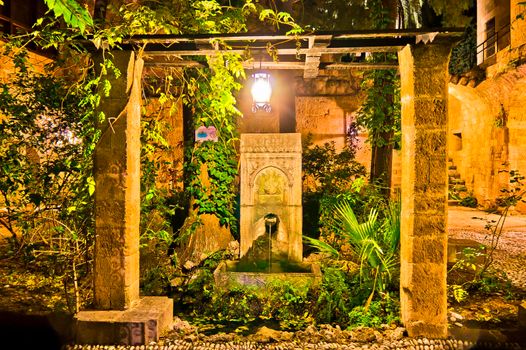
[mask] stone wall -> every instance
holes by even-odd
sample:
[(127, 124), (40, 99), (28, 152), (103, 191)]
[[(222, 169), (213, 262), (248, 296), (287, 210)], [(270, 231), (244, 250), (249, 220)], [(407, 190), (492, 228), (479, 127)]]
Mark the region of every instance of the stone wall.
[(183, 114), (183, 108), (181, 99), (177, 100), (174, 107), (169, 104), (161, 105), (158, 98), (149, 98), (144, 102), (145, 118), (155, 118), (168, 127), (164, 131), (164, 136), (169, 148), (159, 151), (153, 155), (160, 164), (158, 180), (158, 184), (160, 188), (173, 189), (183, 189), (182, 176), (184, 156)]
[[(347, 71), (321, 71), (320, 77), (313, 79), (296, 78), (296, 97), (295, 101), (296, 109), (296, 131), (302, 134), (304, 139), (311, 133), (314, 145), (322, 145), (327, 142), (334, 142), (337, 149), (341, 149), (345, 143), (345, 138), (349, 127), (356, 117), (356, 113), (363, 102), (364, 96), (360, 86), (362, 78), (360, 73), (349, 70)], [(368, 134), (362, 130), (357, 136), (358, 140), (356, 159), (369, 170), (371, 159), (371, 152), (370, 147), (366, 142)]]
[[(0, 82), (8, 81), (15, 72), (15, 68), (11, 56), (7, 56), (3, 55), (4, 47), (4, 42), (0, 41)], [(43, 56), (33, 52), (28, 52), (28, 58), (29, 66), (33, 69), (38, 72), (43, 72), (45, 65), (52, 62), (50, 58)]]
[(524, 16), (526, 13), (526, 5), (520, 4), (525, 2), (521, 0), (510, 0), (510, 18), (512, 22), (511, 25), (511, 47), (514, 48), (520, 47), (526, 43), (526, 20), (522, 19), (517, 19), (520, 15)]
[[(526, 107), (523, 102), (526, 97), (526, 64), (515, 69), (484, 81), (475, 88), (450, 84), (449, 123), (448, 135), (451, 147), (449, 154), (466, 184), (468, 191), (472, 192), (480, 204), (488, 208), (495, 204), (495, 199), (502, 194), (500, 190), (509, 186), (507, 170), (519, 170), (521, 174), (526, 174), (526, 111)], [(526, 208), (520, 205), (516, 209), (524, 212)]]
[[(477, 45), (481, 44), (491, 36), (491, 33), (487, 34), (486, 31), (488, 22), (493, 19), (494, 21), (494, 33), (499, 31), (508, 24), (510, 23), (510, 0), (479, 0), (477, 8)], [(482, 64), (484, 56), (482, 52), (477, 55), (477, 64)], [(499, 46), (504, 46), (505, 41), (502, 41), (503, 37), (499, 38)]]

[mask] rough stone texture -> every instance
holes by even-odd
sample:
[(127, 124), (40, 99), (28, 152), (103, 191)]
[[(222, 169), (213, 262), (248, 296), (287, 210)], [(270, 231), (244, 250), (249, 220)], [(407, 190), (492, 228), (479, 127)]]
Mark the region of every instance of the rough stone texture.
[[(446, 163), (447, 149), (446, 131), (447, 127), (447, 70), (450, 44), (436, 41), (433, 45), (408, 46), (399, 53), (401, 82), (402, 118), (402, 186), (401, 257), (401, 309), (402, 319), (410, 336), (447, 337), (446, 271), (447, 267), (447, 214), (446, 210), (447, 167)], [(432, 200), (439, 204), (431, 204)]]
[(165, 297), (143, 297), (131, 308), (124, 311), (103, 310), (91, 311), (81, 311), (75, 316), (76, 326), (75, 342), (79, 344), (107, 344), (140, 345), (147, 344), (152, 341), (157, 341), (161, 335), (167, 332), (171, 327), (173, 315), (173, 304), (172, 300)]
[(318, 285), (322, 282), (322, 275), (320, 265), (316, 263), (309, 264), (302, 264), (301, 267), (304, 267), (307, 272), (297, 272), (292, 273), (288, 272), (241, 272), (235, 271), (235, 265), (239, 263), (236, 261), (225, 261), (220, 263), (214, 272), (214, 278), (215, 286), (226, 290), (234, 288), (245, 287), (252, 288), (255, 293), (260, 293), (264, 294), (269, 292), (267, 286), (278, 281), (286, 282), (300, 289)]
[[(526, 6), (522, 0), (510, 0), (510, 18), (513, 22), (513, 23), (510, 29), (511, 41), (511, 48), (517, 48), (525, 44), (526, 44), (526, 21), (522, 20), (513, 20), (519, 18), (518, 16), (523, 15), (526, 10)], [(523, 3), (522, 5), (519, 3)]]
[[(450, 96), (449, 111), (450, 121), (448, 136), (449, 141), (453, 146), (450, 150), (449, 155), (461, 176), (461, 179), (465, 180), (468, 191), (473, 193), (480, 204), (486, 207), (490, 207), (495, 204), (495, 199), (502, 195), (501, 189), (509, 187), (509, 174), (502, 170), (518, 170), (522, 174), (526, 174), (526, 159), (523, 155), (526, 151), (526, 107), (523, 102), (526, 94), (526, 64), (484, 81), (474, 89), (469, 87), (450, 84), (449, 88)], [(499, 115), (505, 117), (505, 125), (498, 125), (496, 121)], [(516, 209), (520, 212), (526, 212), (526, 206), (518, 205)]]
[(518, 310), (518, 316), (519, 326), (522, 328), (526, 329), (526, 301), (524, 301), (519, 305)]
[(109, 78), (112, 88), (109, 97), (102, 99), (99, 109), (106, 114), (106, 121), (101, 125), (102, 135), (95, 151), (94, 169), (96, 186), (95, 197), (95, 215), (96, 231), (94, 269), (94, 301), (96, 309), (107, 310), (122, 310), (130, 308), (139, 297), (139, 227), (140, 205), (140, 138), (141, 78), (143, 63), (142, 58), (136, 58), (133, 52), (117, 51), (113, 53), (115, 66), (121, 71), (122, 76), (118, 79), (110, 74)]
[(240, 147), (241, 153), (240, 159), (241, 165), (240, 175), (241, 187), (240, 194), (241, 198), (240, 227), (240, 253), (241, 257), (247, 253), (255, 240), (261, 235), (266, 233), (263, 218), (267, 214), (272, 213), (277, 215), (279, 219), (279, 225), (275, 241), (284, 248), (284, 252), (290, 261), (302, 261), (302, 189), (301, 166), (301, 134), (242, 134)]
[[(303, 138), (310, 134), (314, 145), (322, 145), (327, 142), (334, 142), (337, 150), (341, 150), (345, 144), (346, 133), (351, 123), (355, 121), (355, 114), (361, 104), (362, 100), (361, 96), (298, 96), (295, 103), (296, 107), (296, 132), (301, 133)], [(367, 133), (361, 131), (357, 136), (358, 139), (356, 159), (369, 169), (371, 160), (371, 152), (369, 144), (365, 142), (367, 138)]]
[(145, 114), (147, 118), (156, 119), (166, 124), (167, 128), (162, 132), (168, 145), (168, 147), (155, 153), (153, 157), (158, 160), (160, 167), (156, 183), (158, 187), (169, 189), (169, 190), (176, 189), (182, 190), (183, 185), (182, 178), (184, 156), (183, 113), (183, 107), (182, 100), (179, 99), (172, 104), (168, 103), (161, 105), (158, 98), (149, 98), (145, 101)]
[[(8, 80), (12, 77), (15, 72), (15, 67), (13, 63), (12, 56), (7, 56), (0, 54), (0, 82), (4, 82)], [(40, 55), (31, 51), (28, 51), (28, 57), (29, 69), (33, 70), (37, 72), (44, 72), (44, 66), (52, 62), (50, 58)], [(0, 53), (4, 52), (4, 42), (0, 41)]]

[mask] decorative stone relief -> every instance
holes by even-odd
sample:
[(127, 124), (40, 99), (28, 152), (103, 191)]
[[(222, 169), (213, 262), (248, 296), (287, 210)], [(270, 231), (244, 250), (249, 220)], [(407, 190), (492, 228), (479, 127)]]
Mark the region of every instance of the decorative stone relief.
[(301, 261), (302, 257), (302, 220), (301, 197), (302, 184), (301, 173), (301, 134), (241, 134), (241, 199), (240, 252), (241, 258), (250, 250), (253, 244), (262, 234), (261, 229), (265, 230), (265, 226), (261, 224), (262, 220), (270, 215), (276, 217), (279, 222), (273, 242), (278, 250), (284, 253), (288, 260)]

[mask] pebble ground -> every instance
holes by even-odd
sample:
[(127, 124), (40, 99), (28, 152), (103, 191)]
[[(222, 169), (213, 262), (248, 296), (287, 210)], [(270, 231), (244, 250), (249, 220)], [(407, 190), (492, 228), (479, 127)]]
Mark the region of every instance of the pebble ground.
[(499, 349), (522, 350), (521, 346), (516, 343), (476, 343), (452, 339), (440, 340), (426, 339), (428, 338), (410, 339), (406, 338), (398, 341), (391, 341), (387, 343), (352, 343), (343, 344), (322, 342), (314, 344), (304, 344), (289, 342), (269, 344), (264, 344), (252, 342), (208, 343), (207, 342), (197, 343), (190, 343), (183, 340), (173, 340), (165, 341), (162, 345), (158, 344), (154, 344), (137, 346), (118, 346), (82, 345), (67, 346), (65, 350), (200, 350), (221, 349), (250, 350), (254, 349), (269, 350), (307, 350), (314, 349), (327, 350), (331, 349), (344, 350), (371, 350), (375, 349), (382, 350), (455, 350), (482, 349)]

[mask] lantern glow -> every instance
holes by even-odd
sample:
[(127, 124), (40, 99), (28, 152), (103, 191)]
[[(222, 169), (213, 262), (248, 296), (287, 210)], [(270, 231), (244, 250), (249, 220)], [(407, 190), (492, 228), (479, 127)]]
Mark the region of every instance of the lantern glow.
[(255, 114), (258, 110), (264, 110), (266, 113), (271, 111), (270, 99), (272, 92), (270, 81), (270, 75), (266, 73), (260, 73), (262, 72), (251, 75), (254, 79), (251, 91), (253, 102), (252, 110)]

